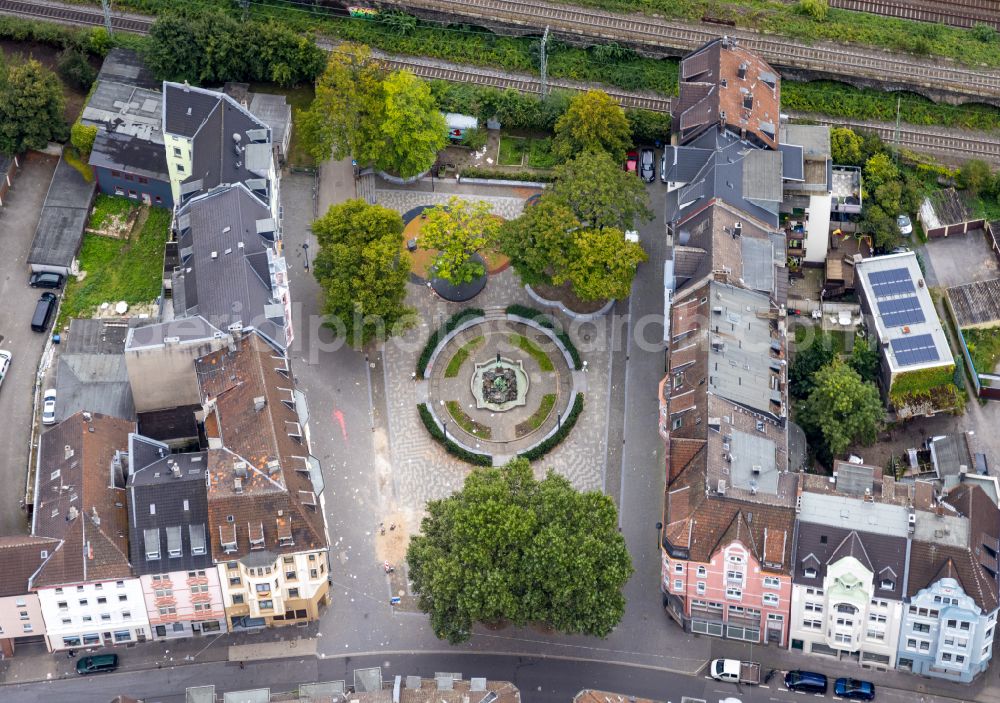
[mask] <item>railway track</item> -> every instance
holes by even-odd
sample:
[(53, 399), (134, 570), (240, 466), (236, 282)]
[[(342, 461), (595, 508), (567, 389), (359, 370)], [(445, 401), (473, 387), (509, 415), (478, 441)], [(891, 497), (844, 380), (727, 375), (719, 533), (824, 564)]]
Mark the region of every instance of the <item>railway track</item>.
[(916, 21), (945, 24), (958, 27), (969, 28), (980, 23), (1000, 29), (1000, 3), (996, 0), (948, 0), (944, 3), (940, 0), (829, 0), (830, 7)]
[[(430, 59), (393, 55), (376, 51), (372, 54), (390, 68), (409, 70), (420, 77), (506, 89), (512, 89), (531, 94), (540, 94), (542, 90), (540, 78), (527, 75), (515, 75), (491, 69), (453, 64)], [(957, 134), (940, 129), (904, 125), (899, 132), (899, 146), (916, 151), (924, 151), (947, 157), (963, 159), (974, 157), (1000, 164), (1000, 138), (982, 133)], [(44, 4), (19, 0), (0, 0), (0, 14), (16, 14), (69, 23), (93, 26), (103, 25), (103, 17), (100, 12), (48, 2)], [(620, 90), (612, 87), (599, 86), (625, 107), (643, 109), (664, 113), (670, 113), (671, 101), (670, 97), (655, 94)], [(833, 126), (845, 126), (874, 132), (887, 141), (894, 141), (895, 125), (884, 123), (833, 119), (823, 116), (791, 113), (791, 116)], [(142, 34), (147, 33), (153, 19), (131, 15), (115, 18), (112, 23), (115, 28)], [(571, 90), (587, 90), (592, 85), (557, 79), (548, 81), (550, 87)], [(329, 51), (335, 46), (334, 42), (323, 40), (318, 44)]]
[(382, 0), (386, 4), (405, 8), (436, 12), (481, 23), (484, 19), (542, 30), (547, 26), (560, 34), (595, 37), (620, 43), (671, 47), (684, 50), (693, 49), (725, 32), (776, 66), (814, 71), (818, 73), (863, 77), (883, 83), (890, 82), (947, 93), (1000, 98), (1000, 71), (979, 69), (858, 46), (843, 47), (828, 43), (806, 45), (787, 38), (772, 38), (750, 31), (737, 28), (710, 28), (636, 14), (623, 14), (538, 0)]
[[(44, 19), (65, 24), (92, 26), (104, 26), (104, 18), (101, 12), (80, 7), (70, 6), (38, 0), (0, 0), (0, 13), (11, 15)], [(133, 33), (147, 34), (154, 18), (115, 12), (112, 17), (112, 29)]]

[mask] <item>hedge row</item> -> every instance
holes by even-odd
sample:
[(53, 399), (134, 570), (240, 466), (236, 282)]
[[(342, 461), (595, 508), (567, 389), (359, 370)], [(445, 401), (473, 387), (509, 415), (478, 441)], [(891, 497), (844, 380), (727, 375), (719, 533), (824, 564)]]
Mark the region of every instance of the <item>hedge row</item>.
[(481, 308), (466, 308), (452, 315), (443, 326), (431, 334), (417, 361), (416, 372), (419, 377), (423, 378), (427, 367), (434, 350), (442, 339), (464, 321), (473, 318), (484, 317), (485, 313)]
[(575, 369), (582, 370), (582, 360), (578, 350), (566, 332), (561, 327), (557, 327), (551, 315), (531, 307), (513, 303), (506, 308), (506, 313), (529, 319), (552, 331), (558, 338), (572, 358)]
[(524, 452), (520, 456), (530, 461), (540, 459), (562, 442), (573, 428), (584, 406), (584, 393), (577, 393), (570, 413), (555, 432), (545, 440), (534, 447)]
[(492, 456), (469, 451), (447, 438), (442, 430), (437, 424), (431, 412), (426, 404), (418, 404), (418, 413), (426, 429), (433, 439), (439, 443), (450, 455), (475, 466), (492, 466)]
[(541, 183), (550, 183), (554, 181), (554, 176), (550, 173), (518, 172), (510, 172), (497, 169), (492, 169), (472, 167), (461, 168), (460, 175), (464, 178), (472, 178), (519, 181)]

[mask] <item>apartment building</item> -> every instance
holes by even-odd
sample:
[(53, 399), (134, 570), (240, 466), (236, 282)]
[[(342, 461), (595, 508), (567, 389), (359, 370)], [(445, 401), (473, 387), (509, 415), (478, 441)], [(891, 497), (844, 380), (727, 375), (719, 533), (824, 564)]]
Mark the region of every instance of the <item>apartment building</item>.
[(242, 184), (277, 217), (279, 217), (279, 174), (276, 168), (271, 128), (230, 96), (223, 93), (178, 83), (163, 82), (163, 133), (172, 196), (175, 204), (181, 204), (200, 194), (206, 193), (219, 186)]
[(139, 576), (153, 639), (170, 639), (227, 631), (225, 610), (218, 573), (213, 563), (209, 544), (207, 494), (205, 484), (208, 463), (206, 452), (171, 453), (167, 445), (133, 433), (128, 440), (131, 471), (127, 484), (129, 515), (130, 549), (134, 573)]
[(689, 631), (742, 640), (786, 646), (788, 639), (794, 512), (798, 475), (789, 471), (785, 399), (784, 337), (768, 294), (711, 281), (696, 288), (684, 288), (671, 305), (669, 371), (660, 386), (660, 431), (667, 444), (667, 486), (664, 504), (661, 587), (667, 613)]
[(882, 478), (880, 468), (838, 461), (835, 480), (814, 476), (803, 476), (797, 511), (791, 616), (790, 648), (879, 668), (894, 667), (902, 616), (910, 547), (910, 528), (913, 512), (909, 489), (888, 477)]
[(46, 631), (38, 594), (30, 591), (31, 579), (59, 545), (59, 541), (52, 538), (29, 536), (0, 537), (0, 564), (4, 565), (0, 573), (0, 659), (13, 656), (17, 644), (44, 638)]
[(254, 629), (317, 620), (322, 606), (329, 603), (328, 544), (320, 463), (310, 452), (306, 408), (304, 394), (294, 389), (287, 357), (255, 331), (235, 336), (231, 346), (200, 358), (195, 366), (202, 395), (205, 430), (208, 440), (208, 509), (213, 559), (218, 569), (230, 630)]
[(36, 591), (46, 627), (46, 641), (50, 650), (116, 645), (145, 641), (149, 636), (149, 625), (140, 580), (133, 576), (128, 554), (128, 521), (125, 485), (128, 460), (129, 433), (134, 431), (135, 423), (105, 415), (79, 412), (42, 434), (38, 454), (32, 531), (35, 536), (60, 540), (31, 579), (31, 588)]
[(997, 559), (1000, 548), (1000, 513), (995, 502), (977, 485), (963, 483), (952, 490), (930, 510), (917, 511), (913, 530), (906, 603), (899, 635), (897, 668), (924, 676), (967, 683), (987, 670), (991, 660), (1000, 598)]

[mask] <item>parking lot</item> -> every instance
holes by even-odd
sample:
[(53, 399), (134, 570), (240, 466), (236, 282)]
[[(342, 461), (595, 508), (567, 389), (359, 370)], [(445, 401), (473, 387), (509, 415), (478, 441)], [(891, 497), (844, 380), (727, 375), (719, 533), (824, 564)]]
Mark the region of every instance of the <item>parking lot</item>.
[(28, 286), (29, 273), (26, 260), (48, 186), (57, 162), (57, 157), (31, 153), (24, 158), (13, 187), (0, 212), (0, 239), (3, 245), (3, 255), (0, 259), (0, 334), (0, 347), (12, 352), (13, 360), (0, 392), (0, 446), (4, 447), (6, 460), (0, 463), (0, 482), (6, 489), (0, 493), (0, 534), (10, 535), (28, 532), (27, 514), (21, 509), (31, 431), (34, 379), (46, 335), (31, 332), (30, 323), (35, 304), (41, 292)]
[(967, 234), (929, 240), (924, 247), (926, 252), (925, 263), (927, 267), (926, 276), (931, 286), (949, 287), (961, 284), (1000, 277), (1000, 267), (995, 256), (989, 248), (983, 231), (977, 230)]

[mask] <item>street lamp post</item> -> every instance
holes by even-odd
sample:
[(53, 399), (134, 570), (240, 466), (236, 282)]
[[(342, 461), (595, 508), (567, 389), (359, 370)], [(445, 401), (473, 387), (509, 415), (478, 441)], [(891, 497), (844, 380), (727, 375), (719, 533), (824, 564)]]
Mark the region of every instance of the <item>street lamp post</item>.
[(309, 246), (307, 242), (302, 242), (302, 248), (304, 252), (305, 256), (305, 263), (304, 267), (305, 271), (309, 271), (309, 263), (308, 252)]

